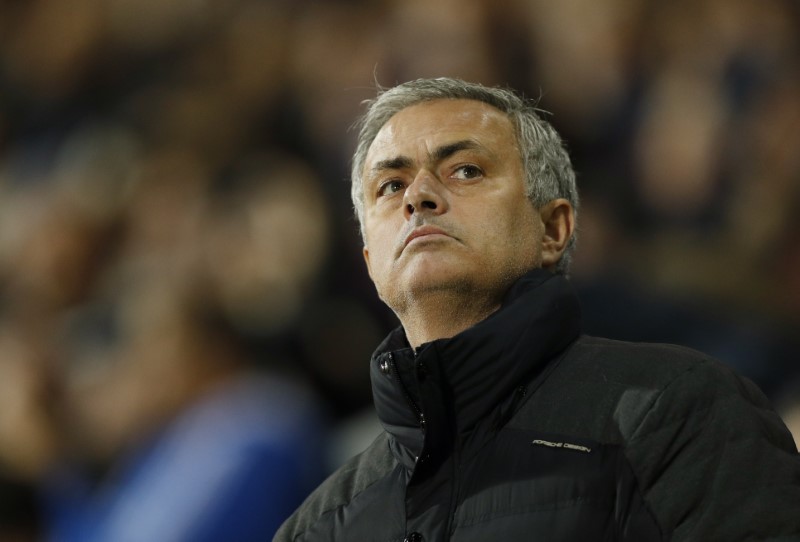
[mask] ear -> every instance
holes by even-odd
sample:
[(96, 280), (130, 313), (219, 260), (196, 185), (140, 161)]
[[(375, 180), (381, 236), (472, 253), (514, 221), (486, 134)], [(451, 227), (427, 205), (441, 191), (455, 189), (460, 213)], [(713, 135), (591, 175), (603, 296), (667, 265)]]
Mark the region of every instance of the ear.
[(362, 254), (365, 261), (370, 279), (372, 279), (371, 264), (370, 266), (369, 252), (368, 247), (365, 245), (362, 250)]
[(568, 200), (560, 198), (551, 201), (540, 208), (540, 214), (544, 228), (542, 243), (542, 266), (546, 268), (554, 267), (560, 260), (574, 232), (575, 222), (574, 209)]

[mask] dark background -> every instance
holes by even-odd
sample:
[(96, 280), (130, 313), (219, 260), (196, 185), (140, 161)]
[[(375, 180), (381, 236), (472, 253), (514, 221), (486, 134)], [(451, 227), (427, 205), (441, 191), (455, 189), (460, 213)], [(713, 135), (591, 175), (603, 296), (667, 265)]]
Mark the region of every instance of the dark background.
[[(192, 366), (172, 364), (162, 342), (125, 340), (153, 308), (140, 300), (179, 297), (204, 308), (200, 329), (221, 329), (259, 370), (289, 373), (318, 392), (334, 429), (370, 407), (367, 356), (397, 321), (378, 301), (364, 268), (349, 196), (349, 161), (356, 134), (349, 128), (376, 87), (425, 76), (456, 76), (490, 85), (510, 86), (537, 100), (564, 137), (574, 161), (583, 198), (573, 279), (582, 296), (586, 332), (615, 338), (680, 343), (712, 354), (756, 381), (790, 418), (797, 395), (800, 307), (800, 17), (797, 2), (786, 0), (490, 0), (276, 1), (254, 0), (1, 0), (0, 5), (0, 404), (0, 436), (11, 434), (19, 446), (0, 455), (0, 462), (22, 471), (60, 446), (52, 441), (81, 438), (80, 451), (111, 463), (121, 444), (170, 418), (183, 404), (171, 395)], [(41, 427), (54, 411), (62, 418), (58, 436)]]

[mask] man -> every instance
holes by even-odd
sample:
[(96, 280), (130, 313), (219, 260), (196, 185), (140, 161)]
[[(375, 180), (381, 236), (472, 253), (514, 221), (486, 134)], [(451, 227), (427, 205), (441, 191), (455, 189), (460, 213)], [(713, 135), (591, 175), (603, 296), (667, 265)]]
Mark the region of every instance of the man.
[(370, 368), (376, 409), (385, 431), (369, 448), (332, 475), (281, 528), (275, 541), (404, 541), (633, 540), (800, 540), (800, 462), (793, 439), (758, 389), (719, 363), (699, 353), (675, 346), (631, 344), (579, 335), (579, 304), (565, 276), (573, 243), (578, 202), (573, 171), (559, 137), (531, 106), (511, 92), (449, 79), (413, 81), (385, 91), (371, 102), (362, 123), (353, 165), (352, 195), (365, 243), (363, 255), (380, 298), (393, 309), (402, 324), (376, 350)]

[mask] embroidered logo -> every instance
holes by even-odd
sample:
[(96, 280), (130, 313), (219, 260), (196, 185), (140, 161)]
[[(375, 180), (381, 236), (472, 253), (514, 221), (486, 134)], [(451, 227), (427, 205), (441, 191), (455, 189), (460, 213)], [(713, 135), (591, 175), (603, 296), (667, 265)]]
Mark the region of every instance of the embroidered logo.
[(553, 448), (559, 448), (571, 450), (576, 451), (583, 453), (591, 453), (591, 448), (581, 445), (571, 443), (567, 442), (557, 442), (537, 439), (532, 441), (533, 445), (543, 446)]

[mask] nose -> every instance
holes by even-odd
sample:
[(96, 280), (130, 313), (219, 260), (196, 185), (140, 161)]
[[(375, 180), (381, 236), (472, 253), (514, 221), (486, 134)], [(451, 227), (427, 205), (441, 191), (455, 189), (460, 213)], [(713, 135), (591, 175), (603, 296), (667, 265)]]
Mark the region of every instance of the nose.
[(414, 214), (427, 213), (438, 215), (447, 211), (448, 205), (446, 198), (443, 192), (443, 186), (436, 177), (426, 170), (421, 170), (413, 181), (406, 189), (404, 193), (404, 215), (407, 220), (411, 218)]

